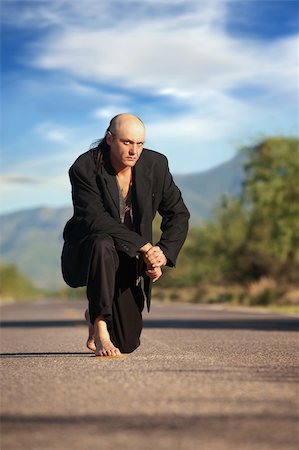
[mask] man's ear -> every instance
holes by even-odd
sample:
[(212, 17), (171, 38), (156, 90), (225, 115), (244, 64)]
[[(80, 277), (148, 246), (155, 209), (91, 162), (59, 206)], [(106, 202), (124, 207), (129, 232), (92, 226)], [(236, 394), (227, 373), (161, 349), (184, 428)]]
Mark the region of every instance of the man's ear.
[(109, 131), (107, 131), (106, 136), (106, 142), (110, 147), (113, 137), (112, 133)]

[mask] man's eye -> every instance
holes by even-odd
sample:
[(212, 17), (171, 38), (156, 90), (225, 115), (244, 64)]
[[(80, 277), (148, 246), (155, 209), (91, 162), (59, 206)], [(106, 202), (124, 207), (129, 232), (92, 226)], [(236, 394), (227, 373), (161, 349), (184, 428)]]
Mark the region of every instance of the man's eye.
[[(124, 145), (134, 144), (134, 142), (128, 140), (126, 141), (122, 141)], [(138, 147), (143, 147), (144, 143), (143, 142), (140, 142), (136, 143)]]

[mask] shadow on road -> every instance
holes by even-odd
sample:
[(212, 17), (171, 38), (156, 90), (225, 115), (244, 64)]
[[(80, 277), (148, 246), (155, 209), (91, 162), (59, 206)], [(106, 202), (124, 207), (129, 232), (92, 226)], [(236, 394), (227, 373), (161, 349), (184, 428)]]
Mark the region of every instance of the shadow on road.
[(239, 431), (245, 426), (245, 428), (253, 428), (256, 433), (260, 434), (258, 441), (268, 435), (268, 439), (275, 434), (275, 430), (279, 432), (286, 423), (290, 425), (289, 436), (282, 433), (287, 440), (295, 439), (297, 442), (297, 424), (298, 418), (294, 412), (290, 411), (289, 415), (283, 414), (254, 414), (250, 413), (238, 414), (219, 414), (203, 416), (201, 415), (186, 416), (174, 414), (163, 415), (155, 414), (155, 417), (139, 414), (138, 416), (126, 415), (88, 415), (80, 416), (76, 415), (62, 416), (40, 416), (4, 415), (0, 416), (2, 425), (10, 428), (13, 433), (18, 428), (52, 426), (70, 426), (73, 430), (75, 426), (95, 426), (97, 430), (109, 435), (113, 431), (121, 431), (136, 430), (139, 432), (154, 430), (155, 434), (159, 430), (173, 431), (177, 430), (182, 431), (187, 429), (196, 433), (196, 437), (199, 430), (207, 432), (207, 426), (211, 425), (212, 436), (219, 427), (226, 436), (228, 426), (231, 434), (235, 434), (239, 424), (244, 426)]
[[(96, 436), (92, 446), (98, 448), (100, 442), (105, 442), (109, 448), (118, 448), (121, 441), (123, 449), (150, 448), (157, 448), (157, 444), (165, 449), (176, 448), (178, 442), (189, 448), (200, 448), (203, 442), (204, 448), (240, 448), (240, 442), (248, 444), (245, 448), (278, 450), (285, 449), (292, 450), (297, 448), (298, 439), (297, 428), (298, 418), (292, 411), (288, 415), (284, 414), (225, 413), (201, 415), (197, 414), (191, 416), (179, 414), (142, 414), (136, 415), (128, 414), (124, 415), (116, 413), (112, 415), (72, 415), (67, 416), (7, 415), (0, 417), (2, 426), (5, 448), (49, 448), (47, 444), (52, 443), (52, 448), (83, 448), (87, 436)], [(75, 446), (74, 441), (82, 445), (81, 447)], [(150, 444), (145, 446), (145, 441)]]
[[(144, 328), (159, 329), (222, 329), (234, 330), (243, 329), (262, 331), (299, 331), (299, 320), (295, 318), (271, 318), (259, 317), (261, 318), (249, 319), (217, 319), (209, 320), (187, 319), (148, 319), (144, 321)], [(82, 326), (86, 327), (86, 322), (83, 320), (30, 320), (26, 321), (4, 321), (0, 322), (0, 328), (4, 329), (11, 328), (52, 328), (71, 327)]]
[(58, 357), (72, 357), (85, 356), (87, 357), (94, 356), (93, 353), (89, 352), (12, 352), (8, 353), (0, 353), (0, 357), (2, 358), (11, 357)]
[(245, 329), (267, 331), (299, 331), (299, 320), (290, 318), (278, 319), (268, 319), (262, 318), (260, 319), (233, 319), (195, 320), (186, 320), (182, 319), (180, 320), (175, 319), (173, 320), (149, 320), (144, 323), (145, 328), (164, 328), (201, 329), (227, 329), (232, 330)]

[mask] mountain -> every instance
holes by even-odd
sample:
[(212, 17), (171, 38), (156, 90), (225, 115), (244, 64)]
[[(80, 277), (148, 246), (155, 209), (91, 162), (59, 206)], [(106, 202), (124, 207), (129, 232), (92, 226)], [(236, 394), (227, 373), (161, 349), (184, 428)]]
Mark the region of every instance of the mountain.
[[(34, 282), (36, 286), (50, 290), (59, 288), (64, 286), (60, 271), (60, 257), (62, 245), (62, 232), (65, 224), (72, 214), (72, 208), (36, 208), (36, 209), (20, 211), (0, 216), (1, 226), (1, 236), (0, 240), (1, 252), (1, 261), (5, 264), (15, 264), (19, 270)], [(205, 172), (186, 175), (174, 175), (174, 180), (182, 192), (184, 200), (190, 211), (193, 225), (210, 217), (218, 202), (224, 194), (236, 195), (240, 193), (244, 175), (243, 166), (244, 160), (242, 156), (238, 155), (231, 160)]]
[(1, 224), (1, 261), (5, 264), (14, 264), (25, 275), (33, 281), (35, 285), (41, 288), (52, 289), (56, 289), (64, 285), (60, 272), (60, 258), (62, 243), (62, 231), (66, 222), (71, 216), (72, 212), (72, 208), (59, 208), (55, 209), (47, 208), (39, 208), (31, 210), (26, 210), (1, 216), (0, 220)]
[(224, 195), (237, 196), (241, 193), (242, 184), (245, 178), (243, 166), (244, 164), (244, 156), (239, 153), (236, 157), (224, 163), (204, 172), (186, 175), (180, 175), (174, 176), (175, 181), (181, 190), (185, 202), (190, 211), (193, 224), (201, 220), (207, 219), (211, 217), (216, 206)]

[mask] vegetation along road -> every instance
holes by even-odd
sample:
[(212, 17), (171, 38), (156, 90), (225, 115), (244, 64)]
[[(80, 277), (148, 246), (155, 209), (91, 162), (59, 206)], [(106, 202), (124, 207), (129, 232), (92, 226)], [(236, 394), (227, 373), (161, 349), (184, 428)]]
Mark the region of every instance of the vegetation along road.
[(258, 312), (179, 303), (173, 304), (154, 303), (151, 314), (144, 313), (145, 324), (141, 348), (122, 360), (97, 358), (85, 349), (86, 329), (83, 319), (84, 301), (46, 301), (2, 305), (2, 422), (2, 450), (111, 449), (119, 448), (131, 450), (153, 449), (254, 450), (298, 450), (298, 317)]

